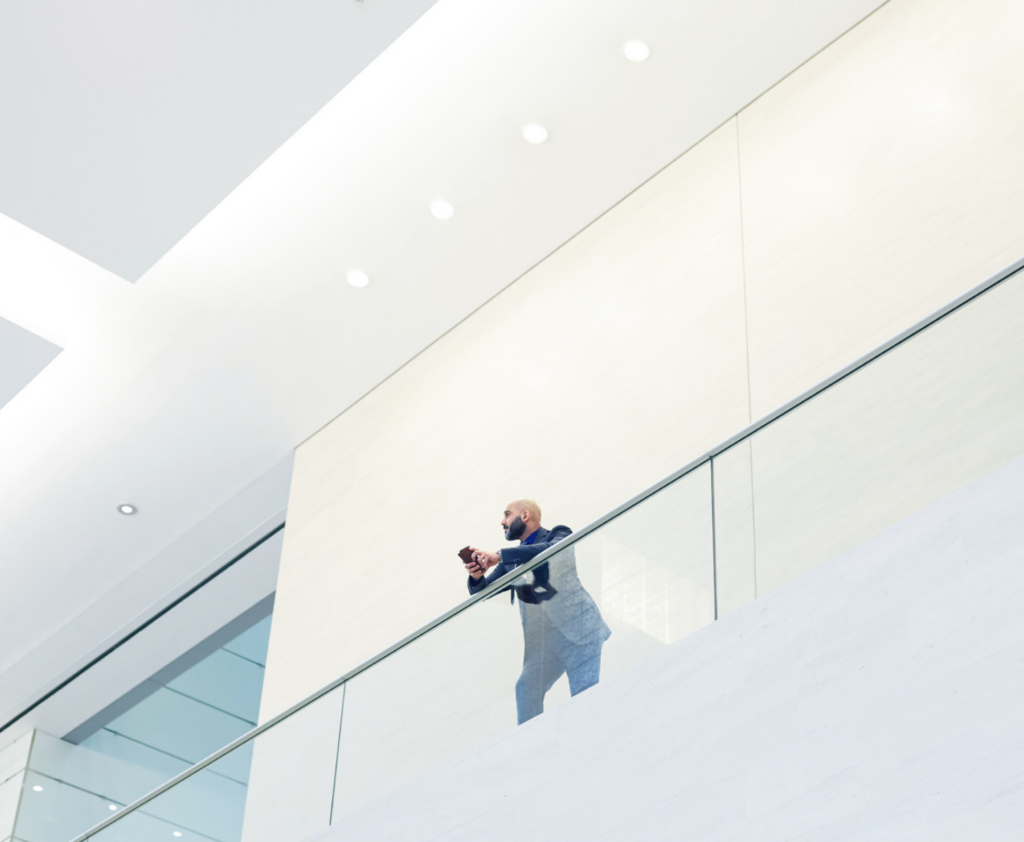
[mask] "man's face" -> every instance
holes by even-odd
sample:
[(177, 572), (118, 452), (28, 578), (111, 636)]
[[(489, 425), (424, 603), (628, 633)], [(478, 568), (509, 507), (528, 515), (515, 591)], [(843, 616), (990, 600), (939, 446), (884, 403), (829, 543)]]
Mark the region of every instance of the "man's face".
[(511, 503), (505, 510), (501, 524), (507, 540), (511, 541), (520, 539), (524, 533), (526, 527), (521, 517), (521, 513), (520, 508)]

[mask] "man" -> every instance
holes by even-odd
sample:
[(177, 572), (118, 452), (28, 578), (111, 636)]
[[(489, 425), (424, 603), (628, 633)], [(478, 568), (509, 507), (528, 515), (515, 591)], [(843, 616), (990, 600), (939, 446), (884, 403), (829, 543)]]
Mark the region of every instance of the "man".
[[(598, 682), (602, 647), (610, 633), (593, 599), (579, 582), (572, 546), (532, 571), (533, 583), (512, 586), (513, 600), (518, 596), (524, 635), (524, 667), (516, 686), (517, 719), (520, 724), (543, 712), (544, 695), (563, 674), (567, 674), (571, 693), (575, 695)], [(541, 510), (534, 500), (522, 499), (506, 506), (501, 524), (507, 540), (520, 540), (520, 545), (493, 553), (471, 547), (471, 560), (465, 563), (469, 578), (469, 593), (477, 593), (495, 580), (537, 556), (571, 534), (569, 527), (559, 525), (548, 531), (541, 526)]]

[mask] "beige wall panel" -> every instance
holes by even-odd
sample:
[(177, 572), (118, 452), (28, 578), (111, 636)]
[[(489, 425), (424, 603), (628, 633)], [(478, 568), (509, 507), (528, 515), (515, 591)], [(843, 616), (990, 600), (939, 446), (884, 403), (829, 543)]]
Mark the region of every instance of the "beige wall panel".
[(735, 125), (730, 121), (468, 319), (298, 449), (261, 714), (264, 719), (351, 668), (466, 597), (457, 550), (468, 542), (494, 548), (502, 544), (498, 523), (505, 502), (522, 494), (536, 497), (545, 509), (544, 523), (580, 527), (745, 425), (749, 421)]
[(1024, 49), (1024, 4), (1017, 0), (891, 0), (888, 4), (743, 111), (739, 117), (753, 415), (762, 416), (1024, 254)]

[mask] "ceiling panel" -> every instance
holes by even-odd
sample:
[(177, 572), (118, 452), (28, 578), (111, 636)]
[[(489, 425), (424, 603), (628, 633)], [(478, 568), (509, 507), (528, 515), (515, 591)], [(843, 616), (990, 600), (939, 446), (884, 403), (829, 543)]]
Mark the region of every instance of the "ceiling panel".
[(305, 0), (298, 4), (268, 0), (179, 0), (169, 3), (128, 0), (35, 0), (0, 3), (0, 211), (128, 280), (135, 281), (208, 212), (428, 9), (436, 0)]
[(0, 318), (0, 410), (42, 371), (63, 350), (56, 345), (5, 319)]

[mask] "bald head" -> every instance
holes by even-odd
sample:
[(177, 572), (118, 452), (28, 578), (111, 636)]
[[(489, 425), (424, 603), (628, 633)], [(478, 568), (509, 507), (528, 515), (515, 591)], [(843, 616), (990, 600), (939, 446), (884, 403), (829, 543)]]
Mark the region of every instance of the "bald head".
[(507, 540), (520, 540), (526, 538), (541, 526), (541, 509), (534, 499), (524, 498), (509, 503), (506, 507), (501, 524)]
[(530, 516), (534, 519), (535, 525), (539, 525), (541, 520), (541, 510), (536, 501), (528, 498), (525, 498), (514, 501), (507, 507), (519, 514), (525, 512), (529, 512)]

